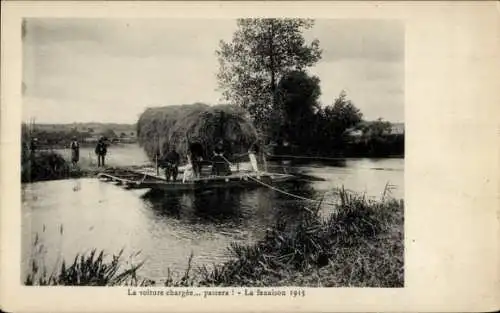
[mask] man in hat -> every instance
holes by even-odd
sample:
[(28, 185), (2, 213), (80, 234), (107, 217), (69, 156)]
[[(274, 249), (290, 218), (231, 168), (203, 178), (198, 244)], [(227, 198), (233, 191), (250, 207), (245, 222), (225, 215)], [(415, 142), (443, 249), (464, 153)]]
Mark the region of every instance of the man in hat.
[(76, 166), (79, 160), (79, 142), (78, 142), (76, 137), (73, 137), (70, 145), (71, 153), (71, 159), (73, 166)]
[(100, 137), (97, 143), (95, 150), (95, 152), (98, 158), (98, 167), (104, 167), (105, 165), (105, 157), (107, 153), (107, 145), (105, 141), (104, 137)]
[(222, 176), (226, 176), (231, 174), (230, 165), (225, 155), (226, 153), (226, 148), (222, 139), (218, 139), (213, 151), (214, 156), (213, 160), (212, 173), (213, 175)]

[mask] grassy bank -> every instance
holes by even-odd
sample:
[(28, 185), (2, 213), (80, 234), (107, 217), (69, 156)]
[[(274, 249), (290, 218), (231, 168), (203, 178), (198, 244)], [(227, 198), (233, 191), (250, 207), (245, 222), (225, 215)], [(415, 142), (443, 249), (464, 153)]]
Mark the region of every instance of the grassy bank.
[[(304, 209), (299, 218), (289, 223), (279, 222), (268, 230), (265, 238), (252, 245), (232, 244), (228, 249), (232, 257), (225, 263), (191, 268), (192, 255), (187, 261), (186, 271), (182, 273), (172, 273), (163, 284), (169, 286), (277, 286), (346, 287), (404, 287), (404, 255), (403, 240), (404, 208), (403, 202), (392, 199), (369, 200), (363, 196), (338, 190), (338, 203), (334, 212), (325, 217), (319, 210), (319, 206)], [(120, 256), (104, 261), (103, 253), (94, 252), (77, 257), (70, 266), (60, 263), (50, 275), (40, 270), (43, 260), (38, 255), (32, 256), (30, 273), (25, 280), (26, 284), (45, 285), (86, 285), (155, 284), (154, 280), (137, 278), (142, 263), (119, 272)]]
[(234, 258), (230, 261), (210, 268), (202, 267), (200, 285), (229, 286), (265, 286), (288, 285), (337, 287), (341, 286), (364, 287), (403, 287), (403, 204), (395, 200), (371, 201), (362, 196), (348, 193), (340, 189), (337, 211), (324, 218), (317, 209), (305, 211), (296, 223), (288, 225), (280, 222), (268, 231), (265, 239), (251, 246), (234, 245), (229, 248)]
[[(82, 148), (80, 151), (80, 159), (76, 167), (71, 164), (71, 151), (68, 149), (53, 149), (42, 151), (36, 151), (32, 156), (27, 148), (23, 148), (21, 159), (21, 178), (22, 182), (31, 182), (72, 178), (91, 177), (103, 170), (97, 166), (97, 158), (92, 148)], [(123, 145), (114, 145), (109, 148), (106, 163), (107, 168), (119, 167), (136, 168), (141, 168), (148, 165), (147, 159), (142, 150), (136, 145), (129, 144)]]
[(54, 180), (72, 178), (88, 177), (93, 176), (98, 173), (99, 169), (97, 167), (83, 166), (74, 166), (70, 163), (59, 153), (51, 151), (41, 151), (27, 156), (23, 156), (21, 162), (21, 182), (25, 183), (32, 182)]

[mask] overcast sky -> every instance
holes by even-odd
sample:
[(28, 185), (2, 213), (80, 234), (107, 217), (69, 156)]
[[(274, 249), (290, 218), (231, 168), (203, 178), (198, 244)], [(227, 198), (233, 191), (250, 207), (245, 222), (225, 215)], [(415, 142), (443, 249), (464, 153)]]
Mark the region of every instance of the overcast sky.
[[(186, 104), (195, 102), (220, 103), (221, 94), (217, 89), (216, 74), (218, 70), (218, 63), (215, 54), (219, 40), (230, 40), (236, 26), (236, 20), (190, 20), (184, 19), (148, 20), (28, 19), (23, 49), (23, 79), (26, 87), (23, 102), (23, 119), (36, 118), (37, 123), (107, 122), (134, 123), (145, 107), (161, 105)], [(322, 104), (331, 104), (342, 90), (346, 90), (348, 96), (363, 113), (366, 119), (382, 118), (394, 122), (402, 122), (404, 118), (404, 29), (402, 24), (396, 21), (354, 20), (316, 20), (314, 28), (304, 34), (309, 39), (318, 38), (323, 52), (322, 60), (310, 71), (321, 78)]]

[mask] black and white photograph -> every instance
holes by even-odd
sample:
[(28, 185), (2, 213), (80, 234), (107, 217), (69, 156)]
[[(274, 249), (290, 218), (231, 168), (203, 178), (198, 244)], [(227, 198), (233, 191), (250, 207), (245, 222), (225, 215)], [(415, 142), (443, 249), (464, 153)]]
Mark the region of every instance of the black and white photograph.
[(21, 140), (21, 284), (28, 286), (256, 287), (260, 293), (278, 293), (277, 287), (348, 287), (405, 288), (404, 206), (405, 194), (405, 23), (399, 20), (384, 19), (268, 18), (197, 19), (193, 18), (79, 18), (25, 17), (22, 21), (22, 107)]

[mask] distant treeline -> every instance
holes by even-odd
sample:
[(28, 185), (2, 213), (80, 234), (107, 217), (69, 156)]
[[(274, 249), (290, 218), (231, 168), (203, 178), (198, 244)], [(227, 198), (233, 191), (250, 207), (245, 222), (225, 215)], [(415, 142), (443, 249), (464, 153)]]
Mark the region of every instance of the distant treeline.
[[(273, 155), (294, 155), (332, 157), (404, 157), (404, 127), (402, 123), (395, 124), (379, 119), (372, 121), (364, 120), (361, 112), (347, 99), (345, 94), (341, 94), (332, 105), (321, 107), (316, 105), (304, 106), (304, 101), (290, 102), (284, 110), (280, 124), (273, 127), (279, 131), (271, 133), (270, 139), (274, 144)], [(283, 146), (284, 141), (290, 144), (288, 148)]]
[(347, 157), (404, 157), (405, 149), (405, 139), (404, 134), (390, 134), (380, 137), (373, 138), (366, 140), (355, 141), (347, 143), (344, 153)]
[(37, 129), (45, 131), (68, 131), (75, 130), (79, 132), (100, 133), (104, 132), (110, 129), (119, 134), (122, 132), (128, 133), (135, 132), (136, 128), (136, 124), (103, 123), (91, 122), (89, 123), (82, 123), (60, 124), (55, 124), (37, 123), (36, 126)]
[[(390, 157), (404, 157), (405, 149), (405, 139), (404, 134), (389, 134), (376, 137), (362, 137), (346, 138), (342, 141), (324, 145), (312, 143), (307, 146), (295, 146), (290, 150), (297, 155), (340, 157), (365, 157), (369, 158)], [(278, 154), (283, 150), (278, 148), (274, 150)]]
[(395, 157), (400, 158), (404, 157), (404, 134), (392, 134), (379, 138), (373, 138), (364, 140), (360, 139), (348, 141), (335, 145), (317, 145), (313, 144), (306, 146), (301, 146), (293, 145), (287, 149), (284, 147), (277, 145), (272, 146), (268, 151), (270, 155), (278, 159), (282, 156), (283, 159), (287, 159), (286, 155), (291, 155), (300, 159), (301, 156), (314, 159), (314, 157), (323, 158), (323, 157), (354, 158), (372, 158)]

